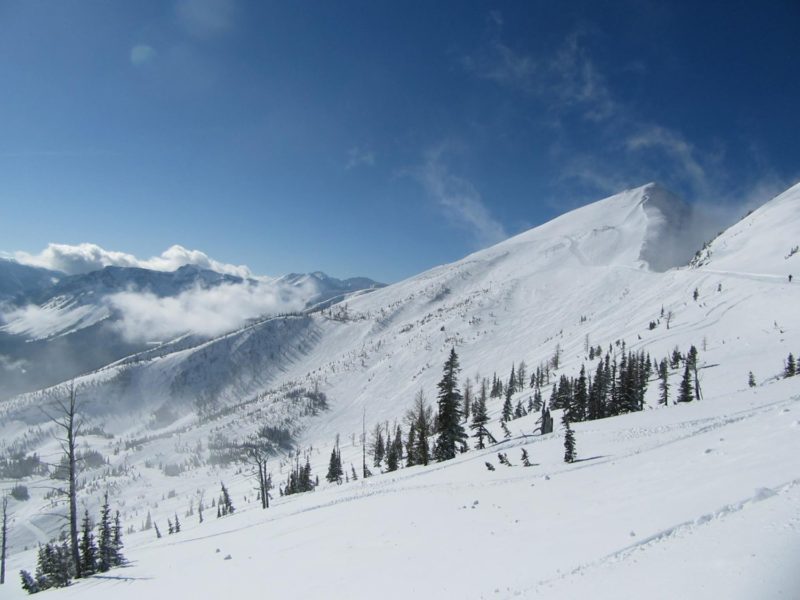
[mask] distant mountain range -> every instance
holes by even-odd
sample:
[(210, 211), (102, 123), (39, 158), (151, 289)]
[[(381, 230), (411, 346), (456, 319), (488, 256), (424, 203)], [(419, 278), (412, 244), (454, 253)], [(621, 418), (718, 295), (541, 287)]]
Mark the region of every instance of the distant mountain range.
[[(353, 293), (380, 288), (385, 285), (364, 277), (341, 280), (319, 272), (308, 274), (291, 274), (275, 279), (247, 279), (189, 265), (170, 272), (131, 267), (110, 266), (84, 274), (71, 275), (0, 258), (0, 398), (50, 385), (96, 369), (126, 356), (140, 352), (152, 346), (154, 341), (131, 340), (120, 332), (119, 321), (124, 316), (113, 300), (119, 294), (145, 295), (159, 299), (180, 298), (182, 294), (230, 286), (247, 286), (255, 296), (262, 292), (290, 294), (293, 308), (307, 309), (343, 299)], [(196, 343), (209, 337), (190, 328), (180, 333), (180, 337), (190, 336)], [(272, 314), (268, 311), (251, 317), (265, 317)]]

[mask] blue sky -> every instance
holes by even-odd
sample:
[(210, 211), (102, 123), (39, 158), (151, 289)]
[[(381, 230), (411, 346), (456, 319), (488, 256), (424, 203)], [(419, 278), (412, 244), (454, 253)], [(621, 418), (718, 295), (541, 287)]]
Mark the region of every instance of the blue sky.
[(798, 141), (800, 84), (800, 5), (795, 1), (747, 2), (285, 2), (229, 0), (83, 1), (0, 0), (0, 251), (38, 253), (49, 243), (91, 243), (147, 259), (175, 244), (198, 249), (223, 262), (247, 265), (258, 274), (321, 270), (337, 276), (365, 275), (391, 282), (462, 256), (582, 204), (656, 179), (689, 200), (736, 210), (768, 199), (800, 178)]

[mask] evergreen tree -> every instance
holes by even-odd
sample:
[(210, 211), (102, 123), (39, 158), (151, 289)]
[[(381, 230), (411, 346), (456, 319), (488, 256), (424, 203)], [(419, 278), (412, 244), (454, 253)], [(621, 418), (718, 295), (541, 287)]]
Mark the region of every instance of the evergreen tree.
[(510, 421), (513, 415), (513, 408), (511, 400), (511, 396), (514, 388), (508, 387), (506, 389), (504, 405), (502, 407), (501, 419), (504, 423)]
[(522, 447), (521, 453), (522, 451), (522, 455), (521, 459), (523, 464), (523, 466), (528, 467), (532, 466), (531, 462), (530, 462), (528, 453), (526, 449)]
[(457, 385), (457, 377), (459, 370), (458, 356), (452, 347), (450, 355), (444, 366), (442, 379), (438, 385), (439, 392), (438, 397), (438, 423), (437, 432), (438, 436), (434, 453), (437, 460), (442, 461), (451, 459), (455, 457), (457, 448), (465, 444), (466, 435), (461, 424), (461, 395)]
[(748, 375), (748, 384), (751, 388), (756, 386), (756, 382), (755, 377), (752, 371), (750, 371)]
[(174, 531), (176, 534), (180, 532), (180, 522), (177, 513), (175, 513), (174, 518)]
[(587, 411), (588, 400), (586, 374), (584, 365), (582, 365), (579, 376), (573, 387), (572, 400), (567, 409), (569, 420), (575, 422), (585, 420)]
[(490, 440), (493, 438), (486, 427), (489, 420), (486, 403), (487, 402), (486, 393), (486, 384), (482, 382), (480, 393), (473, 406), (473, 411), (471, 428), (473, 431), (473, 437), (477, 438), (476, 448), (481, 449), (485, 448), (484, 439)]
[(337, 444), (332, 448), (328, 471), (326, 475), (326, 480), (331, 483), (336, 482), (341, 484), (343, 473), (340, 452), (338, 448), (338, 436), (337, 439)]
[(668, 365), (666, 359), (663, 359), (659, 365), (660, 391), (659, 404), (666, 406), (668, 405), (669, 384), (668, 377)]
[(505, 439), (509, 439), (512, 435), (507, 425), (503, 420), (499, 423), (501, 424), (501, 428), (503, 432), (504, 436)]
[(122, 552), (124, 546), (122, 540), (122, 525), (119, 510), (115, 512), (114, 522), (112, 532), (112, 561), (114, 566), (119, 566), (125, 563), (125, 558)]
[(398, 469), (400, 457), (398, 455), (397, 448), (396, 444), (392, 443), (389, 447), (389, 450), (387, 454), (387, 471), (392, 472)]
[(518, 388), (517, 387), (517, 378), (515, 372), (515, 368), (512, 362), (511, 374), (510, 374), (506, 390), (512, 394), (516, 392)]
[(168, 518), (168, 535), (170, 535), (174, 534), (175, 530), (174, 531), (174, 526), (170, 518)]
[(681, 381), (679, 389), (679, 394), (677, 400), (680, 403), (691, 402), (694, 398), (693, 389), (691, 379), (691, 368), (690, 363), (687, 359), (685, 366), (684, 374)]
[(101, 509), (101, 516), (98, 525), (98, 561), (97, 568), (98, 572), (106, 572), (112, 567), (112, 535), (111, 514), (108, 499), (107, 491), (104, 496), (104, 502)]
[(221, 494), (218, 505), (218, 515), (225, 516), (229, 514), (233, 514), (235, 511), (229, 492), (225, 485), (221, 481)]
[(412, 422), (409, 426), (409, 430), (406, 445), (407, 450), (406, 461), (406, 466), (412, 466), (416, 464), (415, 458), (416, 454), (415, 447), (416, 449), (416, 432), (415, 427)]
[(383, 435), (383, 429), (381, 424), (376, 424), (373, 433), (372, 445), (373, 463), (375, 467), (380, 468), (385, 456), (386, 447)]
[(401, 426), (398, 424), (395, 429), (395, 433), (392, 445), (397, 457), (398, 466), (402, 463), (403, 453), (403, 434)]
[(793, 354), (789, 353), (786, 363), (785, 373), (785, 377), (791, 377), (797, 374), (797, 366), (795, 358)]
[[(153, 524), (157, 538), (158, 539), (159, 539), (163, 536), (162, 535), (157, 525), (158, 524), (154, 522)], [(219, 517), (219, 512), (217, 516)]]
[(565, 450), (564, 461), (567, 463), (573, 463), (576, 457), (576, 446), (574, 433), (570, 426), (569, 420), (564, 420), (565, 429), (565, 435), (564, 444)]
[(82, 577), (87, 577), (92, 575), (96, 572), (97, 566), (97, 547), (92, 530), (92, 526), (90, 520), (88, 510), (85, 510), (84, 518), (82, 524), (82, 533), (80, 542), (81, 572)]

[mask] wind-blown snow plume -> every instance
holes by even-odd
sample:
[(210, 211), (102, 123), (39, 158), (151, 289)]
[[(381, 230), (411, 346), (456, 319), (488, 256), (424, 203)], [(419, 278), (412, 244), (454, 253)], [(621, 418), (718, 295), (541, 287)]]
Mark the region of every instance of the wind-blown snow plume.
[(195, 287), (172, 297), (160, 297), (148, 292), (127, 291), (111, 295), (106, 298), (107, 305), (121, 317), (114, 325), (128, 341), (152, 341), (169, 339), (188, 332), (199, 335), (214, 336), (233, 330), (243, 325), (247, 320), (264, 315), (302, 310), (308, 295), (302, 288), (266, 282), (246, 282), (239, 284), (226, 284), (211, 288)]
[(145, 260), (128, 253), (107, 250), (95, 244), (85, 243), (74, 245), (51, 243), (37, 255), (17, 250), (12, 256), (20, 263), (64, 272), (71, 275), (86, 273), (108, 266), (136, 267), (160, 271), (173, 271), (184, 265), (192, 265), (222, 273), (246, 278), (253, 276), (249, 268), (242, 265), (234, 265), (216, 261), (200, 250), (191, 250), (179, 245), (173, 245), (160, 255)]

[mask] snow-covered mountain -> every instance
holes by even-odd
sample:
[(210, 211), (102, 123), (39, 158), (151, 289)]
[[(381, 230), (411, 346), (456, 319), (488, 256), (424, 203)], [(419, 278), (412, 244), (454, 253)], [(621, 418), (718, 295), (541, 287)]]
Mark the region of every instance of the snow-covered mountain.
[[(177, 299), (188, 305), (197, 306), (198, 302), (191, 300), (213, 290), (247, 290), (247, 296), (270, 297), (270, 302), (250, 302), (241, 318), (231, 317), (232, 322), (241, 322), (279, 312), (302, 309), (345, 297), (355, 291), (374, 289), (383, 285), (366, 278), (356, 278), (342, 281), (318, 272), (310, 275), (292, 275), (277, 279), (247, 279), (189, 265), (183, 266), (172, 272), (130, 267), (110, 266), (84, 274), (70, 275), (24, 265), (8, 260), (1, 260), (0, 265), (0, 353), (13, 368), (4, 370), (4, 385), (0, 397), (49, 385), (92, 370), (166, 340), (154, 338), (155, 332), (142, 331), (142, 335), (129, 335), (136, 324), (129, 326), (123, 323), (132, 304), (143, 298), (157, 305), (159, 300)], [(171, 328), (169, 338), (189, 338), (194, 345), (211, 337), (204, 329), (187, 325), (185, 329)], [(221, 297), (216, 303), (226, 302)]]
[[(799, 514), (793, 456), (800, 448), (794, 404), (800, 381), (780, 377), (787, 354), (800, 352), (800, 283), (787, 277), (800, 271), (800, 185), (794, 186), (715, 238), (688, 264), (705, 240), (694, 231), (692, 210), (676, 197), (652, 183), (585, 206), (492, 247), (398, 283), (299, 313), (262, 319), (209, 340), (184, 338), (124, 358), (75, 381), (97, 434), (86, 441), (108, 458), (113, 474), (87, 473), (87, 502), (96, 504), (98, 491), (109, 486), (124, 505), (125, 519), (138, 525), (148, 511), (161, 519), (197, 500), (197, 490), (213, 490), (224, 477), (239, 498), (252, 498), (252, 481), (215, 462), (213, 444), (239, 439), (265, 424), (281, 430), (296, 449), (308, 451), (315, 474), (325, 473), (332, 443), (339, 434), (345, 464), (361, 464), (361, 425), (399, 421), (420, 390), (433, 399), (446, 355), (454, 347), (461, 360), (463, 382), (496, 373), (502, 378), (523, 360), (531, 370), (560, 359), (554, 375), (575, 376), (584, 364), (591, 373), (597, 361), (588, 350), (641, 350), (657, 359), (697, 346), (704, 401), (687, 406), (657, 407), (657, 385), (651, 382), (644, 412), (575, 425), (585, 463), (565, 467), (560, 459), (561, 433), (526, 438), (535, 428), (534, 414), (508, 423), (513, 438), (488, 451), (471, 452), (453, 462), (326, 488), (308, 498), (281, 498), (266, 518), (251, 505), (243, 521), (193, 530), (191, 549), (174, 549), (182, 559), (205, 562), (212, 545), (230, 543), (241, 561), (256, 552), (246, 530), (257, 526), (266, 539), (280, 538), (269, 555), (277, 573), (288, 573), (304, 555), (295, 549), (320, 547), (344, 558), (329, 570), (340, 578), (342, 597), (360, 597), (372, 592), (354, 585), (363, 564), (390, 580), (390, 598), (415, 592), (414, 580), (434, 556), (448, 556), (449, 540), (483, 540), (490, 556), (510, 551), (505, 565), (531, 544), (546, 539), (552, 559), (513, 572), (502, 586), (502, 569), (487, 567), (496, 584), (471, 588), (461, 583), (482, 568), (478, 551), (454, 560), (461, 575), (436, 588), (438, 597), (531, 596), (577, 597), (568, 591), (592, 589), (605, 572), (623, 578), (635, 567), (613, 567), (658, 540), (679, 538), (721, 515), (745, 515), (712, 528), (728, 542), (770, 519), (767, 511), (749, 521), (741, 508), (774, 496), (789, 503), (773, 509), (796, 520)], [(0, 403), (0, 436), (8, 449), (57, 453), (37, 407), (65, 388), (60, 386)], [(331, 519), (354, 519), (366, 509), (368, 543), (358, 539), (346, 547), (319, 540), (308, 523)], [(379, 547), (400, 561), (402, 557), (386, 547), (396, 535), (402, 548), (419, 542), (428, 549), (408, 565), (414, 577), (398, 579), (385, 569), (396, 560), (370, 559)], [(170, 556), (146, 531), (134, 539), (144, 558), (136, 577), (172, 577), (158, 567)], [(16, 533), (16, 545), (30, 544), (58, 525), (31, 504), (16, 507), (31, 527)], [(522, 449), (537, 457), (537, 468), (489, 473), (484, 466), (498, 452)], [(420, 515), (379, 532), (379, 516), (403, 509), (407, 500)], [(278, 456), (273, 462), (275, 480), (286, 478), (287, 463)], [(666, 549), (678, 557), (695, 546), (677, 541)], [(325, 595), (308, 580), (299, 585), (303, 596)], [(590, 527), (601, 527), (597, 542), (583, 544)], [(672, 582), (665, 597), (688, 597)], [(490, 414), (496, 420), (501, 401), (491, 401)], [(413, 533), (417, 522), (435, 534)], [(642, 558), (655, 565), (659, 556), (651, 552)], [(615, 597), (610, 584), (598, 597)], [(513, 400), (527, 399), (531, 391), (523, 389)], [(673, 371), (670, 384), (676, 389), (680, 374)], [(426, 500), (436, 507), (423, 517)], [(219, 538), (201, 543), (206, 531)], [(785, 448), (777, 457), (772, 444)]]

